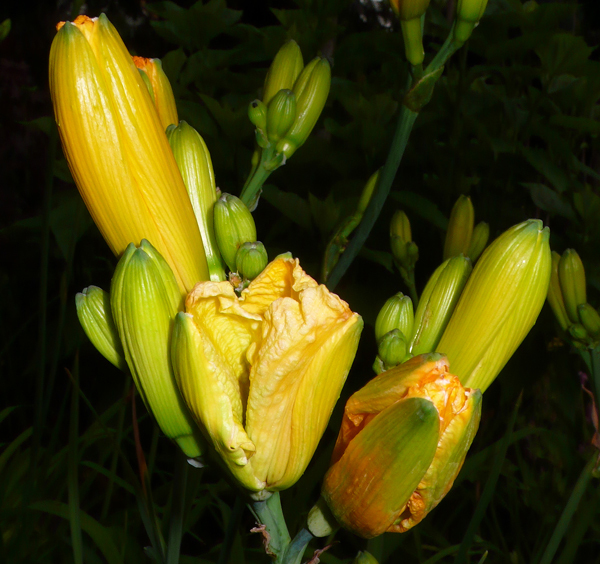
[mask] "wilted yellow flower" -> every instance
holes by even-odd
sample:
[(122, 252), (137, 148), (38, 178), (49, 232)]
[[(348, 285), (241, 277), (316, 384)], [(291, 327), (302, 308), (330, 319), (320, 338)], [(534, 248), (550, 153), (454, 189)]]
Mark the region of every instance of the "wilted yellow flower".
[(192, 413), (237, 480), (250, 491), (280, 490), (290, 487), (302, 475), (323, 433), (352, 363), (363, 323), (361, 317), (350, 310), (348, 305), (306, 274), (295, 258), (277, 258), (237, 297), (230, 282), (204, 282), (197, 285), (186, 300), (186, 312), (177, 315), (173, 336), (171, 354), (178, 385)]
[(348, 400), (331, 463), (323, 484), (322, 495), (339, 523), (359, 536), (370, 538), (386, 532), (404, 532), (420, 522), (443, 498), (452, 486), (478, 428), (481, 410), (481, 392), (463, 387), (457, 377), (449, 373), (448, 361), (442, 354), (430, 353), (417, 356), (398, 366), (377, 376)]
[(50, 52), (50, 86), (56, 120), (66, 158), (78, 188), (96, 224), (115, 255), (121, 255), (129, 243), (139, 244), (143, 238), (147, 238), (171, 266), (182, 293), (190, 290), (196, 282), (209, 278), (201, 239), (190, 201), (158, 115), (142, 78), (117, 32), (105, 16), (92, 19), (81, 15), (73, 22), (61, 23)]

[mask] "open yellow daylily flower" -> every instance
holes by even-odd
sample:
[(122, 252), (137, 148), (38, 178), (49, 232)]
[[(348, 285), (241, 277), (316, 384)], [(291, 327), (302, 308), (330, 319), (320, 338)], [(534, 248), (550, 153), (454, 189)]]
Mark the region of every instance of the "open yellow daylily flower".
[(209, 279), (201, 238), (189, 198), (162, 125), (147, 88), (120, 37), (105, 15), (93, 19), (81, 15), (73, 22), (62, 22), (52, 45), (50, 56), (50, 86), (56, 120), (66, 158), (74, 179), (92, 217), (115, 255), (120, 256), (132, 241), (136, 246), (146, 237), (172, 268), (182, 293), (187, 293), (197, 281)]
[(237, 297), (230, 282), (202, 282), (195, 287), (186, 300), (186, 313), (178, 313), (173, 334), (171, 356), (178, 385), (192, 413), (234, 476), (245, 488), (257, 492), (265, 489), (273, 491), (289, 488), (302, 475), (316, 448), (338, 398), (355, 355), (363, 324), (360, 316), (349, 309), (348, 305), (302, 271), (297, 259), (277, 258)]

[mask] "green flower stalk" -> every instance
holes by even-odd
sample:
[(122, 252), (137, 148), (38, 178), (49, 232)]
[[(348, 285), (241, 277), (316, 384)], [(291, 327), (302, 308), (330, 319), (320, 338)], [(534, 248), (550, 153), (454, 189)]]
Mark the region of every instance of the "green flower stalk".
[(168, 264), (147, 240), (142, 240), (140, 247), (130, 244), (119, 261), (112, 280), (110, 298), (112, 315), (123, 347), (125, 359), (132, 375), (138, 391), (164, 434), (177, 443), (188, 458), (196, 458), (202, 454), (201, 438), (177, 387), (171, 365), (170, 342), (175, 316), (182, 306), (182, 297), (176, 280)]
[(483, 253), (466, 285), (461, 297), (436, 349), (447, 356), (454, 372), (465, 386), (485, 391), (520, 344), (536, 321), (547, 294), (550, 280), (552, 259), (549, 244), (549, 231), (540, 220), (528, 220), (509, 229), (494, 241)]
[(78, 318), (87, 336), (98, 351), (110, 362), (115, 366), (125, 372), (129, 369), (125, 360), (124, 353), (113, 318), (110, 306), (110, 297), (108, 293), (96, 286), (89, 286), (76, 295), (76, 306)]
[(450, 217), (444, 247), (444, 260), (462, 254), (466, 256), (469, 250), (472, 238), (474, 227), (474, 210), (470, 197), (460, 196), (453, 207)]
[(204, 141), (198, 132), (184, 121), (180, 121), (178, 126), (170, 125), (167, 129), (167, 136), (191, 202), (201, 236), (211, 281), (225, 280), (225, 274), (215, 237), (213, 222), (213, 209), (217, 199), (216, 183), (210, 154)]

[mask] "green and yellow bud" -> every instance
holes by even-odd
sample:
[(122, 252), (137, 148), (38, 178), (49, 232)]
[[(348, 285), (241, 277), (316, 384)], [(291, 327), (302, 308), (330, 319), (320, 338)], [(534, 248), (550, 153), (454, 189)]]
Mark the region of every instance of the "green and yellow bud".
[(568, 331), (571, 337), (575, 340), (587, 345), (590, 337), (589, 333), (587, 331), (583, 325), (578, 323), (574, 323), (569, 326)]
[(119, 261), (112, 280), (110, 297), (112, 314), (123, 348), (126, 361), (139, 393), (148, 409), (154, 416), (164, 434), (178, 444), (187, 457), (194, 458), (202, 454), (201, 438), (178, 390), (171, 365), (170, 342), (174, 319), (182, 304), (182, 298), (175, 278), (168, 264), (147, 240), (143, 240), (140, 247), (130, 244)]
[(75, 182), (94, 221), (114, 254), (119, 257), (131, 242), (138, 244), (144, 238), (150, 240), (173, 269), (182, 294), (186, 293), (200, 280), (208, 280), (208, 271), (201, 238), (187, 193), (160, 119), (144, 81), (118, 34), (105, 15), (92, 19), (81, 15), (73, 22), (61, 23), (51, 48), (49, 78), (55, 116), (65, 155)]
[(296, 118), (296, 99), (294, 94), (291, 90), (283, 89), (278, 92), (271, 100), (268, 105), (267, 122), (267, 136), (270, 143), (275, 144), (282, 138), (283, 138), (293, 124)]
[(387, 300), (381, 309), (377, 317), (375, 324), (375, 337), (378, 342), (386, 333), (395, 329), (399, 329), (405, 336), (411, 335), (413, 327), (414, 319), (413, 303), (409, 297), (400, 292)]
[(448, 225), (445, 241), (443, 258), (444, 256), (444, 260), (462, 254), (467, 256), (471, 242), (474, 226), (474, 209), (469, 197), (463, 195), (459, 197), (452, 209)]
[(349, 310), (348, 305), (304, 273), (297, 260), (282, 258), (274, 261), (237, 296), (230, 282), (204, 282), (197, 285), (186, 300), (186, 313), (177, 314), (172, 342), (171, 356), (179, 388), (198, 423), (235, 478), (249, 491), (278, 491), (292, 486), (303, 473), (315, 450), (339, 395), (354, 357), (362, 327), (361, 317)]
[(447, 356), (454, 372), (464, 385), (485, 391), (520, 344), (536, 321), (547, 294), (551, 271), (551, 254), (549, 246), (549, 231), (540, 220), (528, 220), (509, 229), (494, 241), (485, 251), (475, 266), (445, 331), (436, 349)]
[(456, 11), (456, 16), (454, 30), (454, 37), (456, 41), (462, 44), (469, 38), (473, 30), (478, 24), (485, 11), (488, 0), (458, 0)]
[(243, 243), (256, 241), (257, 236), (255, 223), (251, 213), (246, 205), (237, 197), (227, 193), (223, 193), (214, 205), (214, 227), (217, 243), (221, 254), (226, 264), (232, 272), (236, 272), (236, 257), (238, 250)]
[(225, 279), (225, 274), (215, 237), (214, 228), (213, 208), (217, 200), (216, 183), (210, 154), (204, 141), (198, 132), (184, 121), (180, 121), (178, 125), (170, 125), (167, 129), (167, 136), (185, 185), (196, 219), (201, 236), (208, 267), (210, 279), (214, 281), (220, 281)]
[(325, 58), (317, 57), (303, 69), (295, 83), (292, 90), (295, 96), (297, 117), (293, 124), (283, 139), (278, 142), (276, 148), (276, 153), (283, 153), (287, 159), (306, 141), (321, 114), (329, 93), (331, 78), (331, 71), (329, 63)]
[(249, 104), (248, 115), (251, 122), (256, 128), (264, 132), (266, 131), (267, 121), (267, 107), (262, 101), (257, 99), (258, 100), (254, 100)]
[(352, 563), (353, 564), (379, 564), (376, 558), (372, 554), (367, 551), (359, 551), (356, 556)]
[(558, 274), (563, 298), (566, 311), (569, 318), (573, 323), (579, 323), (579, 318), (577, 308), (578, 306), (587, 302), (586, 289), (586, 279), (584, 266), (577, 252), (573, 249), (567, 249), (561, 257), (558, 266)]
[(417, 65), (422, 63), (424, 58), (424, 53), (422, 39), (422, 29), (421, 18), (425, 13), (431, 0), (390, 0), (390, 5), (400, 20), (404, 42), (407, 60), (413, 65)]
[(566, 310), (561, 288), (558, 269), (561, 258), (559, 254), (552, 250), (552, 266), (551, 275), (547, 298), (552, 310), (562, 329), (567, 330), (571, 322)]
[(262, 100), (267, 107), (273, 97), (282, 89), (292, 89), (304, 66), (302, 54), (298, 45), (295, 41), (291, 40), (282, 46), (276, 55), (269, 69), (264, 83)]
[(578, 305), (578, 314), (581, 323), (587, 332), (594, 338), (598, 338), (600, 335), (600, 316), (595, 308), (588, 303)]
[(390, 244), (393, 256), (402, 268), (409, 270), (413, 269), (418, 259), (418, 247), (412, 240), (410, 221), (404, 211), (398, 210), (394, 214), (390, 223)]
[(89, 286), (76, 295), (76, 306), (78, 318), (84, 331), (97, 350), (110, 362), (115, 366), (125, 372), (129, 369), (125, 360), (124, 353), (113, 318), (110, 306), (110, 297), (108, 293), (95, 286)]
[(436, 269), (424, 289), (415, 314), (413, 329), (411, 334), (409, 351), (413, 356), (434, 351), (453, 313), (472, 270), (472, 264), (469, 258), (460, 255), (448, 259)]
[(420, 522), (441, 500), (450, 489), (460, 469), (478, 427), (481, 408), (481, 393), (476, 390), (465, 389), (456, 376), (450, 374), (447, 359), (441, 355), (433, 353), (415, 357), (400, 365), (377, 376), (348, 400), (329, 470), (325, 476), (322, 493), (337, 521), (343, 526), (359, 536), (371, 538), (386, 532), (404, 532)]
[(319, 499), (309, 512), (307, 519), (307, 527), (313, 536), (320, 538), (328, 536), (334, 532), (339, 526), (332, 514), (324, 499), (320, 496)]
[(257, 241), (255, 242), (247, 242), (241, 245), (236, 255), (236, 271), (245, 279), (252, 280), (258, 276), (264, 269), (268, 262), (268, 257), (267, 252), (262, 242)]
[(473, 264), (475, 263), (485, 248), (489, 239), (490, 230), (489, 229), (489, 225), (485, 222), (480, 222), (474, 227), (469, 247), (466, 254), (471, 260)]
[(161, 60), (134, 56), (133, 61), (135, 65), (138, 69), (148, 89), (163, 127), (166, 130), (168, 126), (179, 122), (173, 91), (170, 83), (163, 69)]
[(361, 194), (357, 208), (356, 213), (362, 217), (371, 200), (372, 196), (379, 181), (381, 170), (380, 168), (369, 178)]
[(381, 360), (383, 364), (383, 368), (387, 370), (402, 363), (405, 359), (408, 351), (408, 343), (404, 334), (398, 329), (393, 329), (384, 335), (378, 342), (378, 356)]

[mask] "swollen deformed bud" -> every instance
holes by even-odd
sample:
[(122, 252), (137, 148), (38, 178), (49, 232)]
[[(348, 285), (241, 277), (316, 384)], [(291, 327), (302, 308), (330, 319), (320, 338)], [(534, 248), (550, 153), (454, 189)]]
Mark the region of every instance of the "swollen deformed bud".
[(248, 114), (249, 119), (254, 126), (258, 129), (262, 131), (266, 131), (267, 121), (267, 106), (260, 100), (256, 99), (249, 103)]
[(553, 312), (562, 329), (567, 330), (571, 322), (567, 313), (563, 297), (559, 278), (558, 267), (561, 257), (557, 252), (552, 251), (552, 266), (551, 275), (547, 298)]
[(296, 81), (302, 70), (304, 65), (301, 51), (298, 45), (294, 40), (290, 40), (282, 46), (276, 55), (272, 63), (266, 76), (263, 91), (263, 96), (262, 100), (267, 107), (273, 97), (282, 89), (291, 89)]
[(294, 93), (288, 89), (283, 89), (276, 94), (269, 103), (267, 115), (267, 136), (270, 143), (275, 144), (287, 133), (294, 122), (297, 114), (296, 107), (296, 99)]
[(245, 279), (252, 280), (258, 276), (264, 269), (268, 262), (268, 255), (263, 243), (259, 241), (247, 242), (241, 245), (236, 255), (236, 271)]
[(379, 312), (375, 324), (375, 337), (378, 342), (387, 332), (398, 329), (406, 336), (412, 333), (414, 318), (413, 304), (411, 298), (400, 292), (387, 300)]
[(466, 255), (471, 259), (472, 263), (475, 263), (485, 248), (489, 239), (490, 230), (489, 229), (489, 225), (485, 222), (479, 222), (473, 230), (470, 244)]
[(424, 58), (424, 53), (422, 39), (421, 17), (426, 11), (431, 0), (390, 0), (390, 4), (393, 10), (400, 19), (405, 48), (406, 56), (409, 62), (413, 65), (417, 65), (422, 63)]
[(452, 209), (448, 225), (445, 241), (443, 258), (445, 260), (451, 257), (461, 255), (459, 254), (467, 255), (470, 247), (474, 226), (474, 209), (469, 197), (462, 195), (458, 199)]
[(586, 283), (585, 270), (582, 262), (577, 252), (573, 249), (567, 249), (561, 257), (558, 266), (558, 274), (566, 311), (570, 320), (574, 323), (579, 323), (579, 318), (577, 308), (578, 306), (587, 302), (586, 291)]
[(434, 271), (423, 292), (416, 311), (409, 351), (414, 356), (424, 353), (432, 352), (436, 347), (452, 315), (472, 270), (472, 264), (469, 258), (460, 255), (448, 259)]
[(197, 458), (202, 452), (202, 440), (177, 387), (171, 363), (170, 341), (175, 317), (182, 305), (182, 296), (173, 273), (164, 259), (145, 238), (138, 249), (132, 242), (119, 261), (112, 280), (110, 297), (112, 314), (123, 348), (125, 358), (139, 393), (164, 434), (177, 443), (188, 458)]
[(306, 66), (298, 77), (292, 89), (296, 99), (296, 108), (297, 116), (292, 126), (283, 138), (277, 143), (276, 152), (284, 154), (287, 159), (306, 141), (321, 114), (329, 93), (331, 78), (331, 71), (329, 63), (325, 58), (317, 57)]
[(470, 37), (473, 30), (478, 24), (485, 11), (488, 0), (458, 0), (456, 11), (456, 16), (454, 30), (454, 40), (462, 44)]
[(237, 197), (224, 192), (214, 205), (214, 226), (217, 243), (222, 256), (227, 265), (232, 272), (236, 272), (236, 255), (241, 245), (247, 242), (252, 242), (256, 241), (256, 227), (251, 213), (246, 205)]
[(76, 306), (78, 318), (87, 336), (98, 351), (110, 362), (115, 366), (125, 372), (128, 370), (119, 336), (115, 326), (110, 306), (110, 297), (108, 293), (96, 286), (89, 286), (76, 295)]
[(389, 369), (402, 363), (406, 357), (408, 350), (408, 343), (404, 334), (398, 329), (394, 329), (384, 335), (378, 342), (378, 356), (382, 361), (384, 369)]
[(595, 308), (588, 303), (578, 305), (578, 314), (581, 323), (587, 332), (594, 338), (598, 338), (600, 335), (600, 316)]
[(177, 125), (170, 125), (167, 129), (167, 136), (181, 174), (194, 211), (207, 261), (210, 279), (214, 281), (225, 280), (225, 274), (215, 237), (213, 223), (213, 208), (217, 199), (215, 178), (209, 151), (203, 139), (197, 131), (183, 120)]
[(390, 242), (392, 253), (394, 257), (401, 267), (407, 270), (412, 270), (418, 259), (418, 247), (412, 240), (410, 221), (404, 211), (398, 210), (394, 214), (390, 223)]

